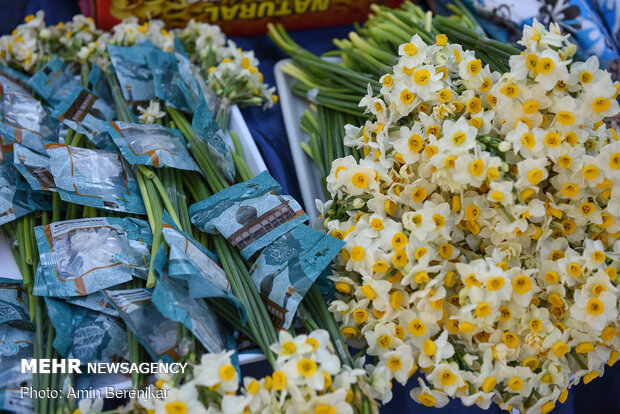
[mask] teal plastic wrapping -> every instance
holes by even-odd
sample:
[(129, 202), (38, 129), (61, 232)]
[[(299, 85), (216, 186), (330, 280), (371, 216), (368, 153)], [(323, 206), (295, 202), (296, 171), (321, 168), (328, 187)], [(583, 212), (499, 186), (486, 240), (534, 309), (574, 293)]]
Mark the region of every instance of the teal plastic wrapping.
[(35, 235), (39, 252), (41, 270), (36, 273), (33, 294), (41, 296), (61, 297), (85, 296), (99, 290), (109, 288), (131, 280), (133, 276), (145, 278), (148, 271), (149, 256), (152, 235), (148, 222), (131, 218), (101, 217), (55, 222), (48, 225), (35, 227)]
[(225, 237), (231, 245), (239, 249), (243, 257), (247, 260), (258, 251), (309, 219), (301, 207), (291, 196), (281, 195), (281, 187), (266, 171), (249, 180), (229, 187), (204, 200), (190, 206), (189, 213), (192, 223), (205, 232), (214, 234), (218, 233)]

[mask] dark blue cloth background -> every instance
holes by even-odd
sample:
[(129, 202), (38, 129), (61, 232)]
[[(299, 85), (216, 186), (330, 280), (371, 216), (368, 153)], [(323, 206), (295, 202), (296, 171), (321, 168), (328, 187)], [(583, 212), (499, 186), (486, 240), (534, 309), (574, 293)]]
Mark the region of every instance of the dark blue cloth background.
[[(297, 182), (279, 104), (266, 112), (259, 108), (243, 108), (243, 115), (272, 175), (279, 181), (286, 191), (300, 201), (299, 185), (305, 185)], [(608, 368), (604, 376), (595, 380), (589, 385), (580, 385), (572, 389), (565, 404), (557, 406), (554, 412), (560, 414), (605, 413), (613, 414), (620, 413), (620, 362), (614, 368)], [(48, 24), (70, 20), (73, 15), (79, 12), (77, 2), (68, 0), (0, 0), (0, 34), (8, 33), (27, 15), (41, 9), (45, 10)], [(277, 61), (286, 57), (265, 35), (233, 39), (242, 49), (253, 49), (261, 62), (260, 67), (268, 84), (274, 85), (273, 67)], [(345, 37), (350, 30), (350, 25), (332, 28), (291, 32), (291, 36), (304, 47), (315, 53), (321, 53), (332, 48), (331, 39)], [(408, 389), (418, 384), (415, 376), (405, 388), (395, 383), (393, 401), (381, 409), (382, 413), (405, 412), (415, 412), (419, 414), (434, 414), (438, 410), (417, 404), (409, 397)], [(472, 407), (463, 407), (458, 401), (454, 401), (441, 410), (441, 412), (459, 414), (500, 413), (499, 408), (494, 405), (487, 411)], [(268, 363), (262, 362), (243, 367), (244, 375), (263, 376), (269, 371)]]

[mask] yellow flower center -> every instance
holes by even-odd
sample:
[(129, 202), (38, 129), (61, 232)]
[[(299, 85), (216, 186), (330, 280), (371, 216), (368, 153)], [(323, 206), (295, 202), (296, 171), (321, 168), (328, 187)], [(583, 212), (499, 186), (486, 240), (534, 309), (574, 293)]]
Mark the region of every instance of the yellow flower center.
[(308, 337), (305, 342), (307, 344), (311, 346), (312, 348), (311, 352), (313, 352), (319, 347), (319, 343), (317, 339), (312, 337)]
[(353, 317), (355, 321), (359, 324), (363, 323), (367, 320), (368, 316), (368, 312), (366, 310), (362, 309), (356, 309), (353, 313)]
[(489, 90), (491, 88), (492, 84), (491, 80), (490, 79), (485, 77), (479, 89), (481, 92), (485, 92)]
[(466, 217), (469, 221), (473, 221), (477, 219), (478, 218), (480, 214), (480, 210), (477, 206), (472, 204), (467, 207), (465, 213)]
[(549, 74), (553, 71), (554, 67), (554, 63), (552, 59), (548, 57), (544, 57), (544, 58), (539, 59), (536, 64), (536, 71), (545, 75)]
[(613, 154), (612, 154), (610, 158), (609, 159), (609, 167), (615, 170), (616, 170), (620, 169), (620, 152), (618, 152)]
[(572, 113), (565, 111), (559, 111), (557, 115), (557, 119), (560, 124), (565, 126), (572, 125), (575, 121), (575, 117)]
[(527, 100), (523, 105), (523, 111), (527, 114), (532, 114), (538, 111), (540, 104), (537, 100)]
[(513, 288), (516, 294), (524, 294), (530, 291), (530, 290), (532, 286), (532, 282), (530, 278), (525, 275), (518, 275), (513, 281)]
[(482, 64), (480, 59), (474, 59), (467, 64), (467, 67), (469, 74), (473, 75), (477, 75), (481, 70), (482, 68)]
[(361, 246), (354, 246), (351, 250), (351, 259), (355, 262), (357, 262), (363, 259), (365, 254), (364, 248)]
[(406, 89), (404, 89), (400, 94), (400, 99), (403, 104), (409, 104), (414, 101), (415, 95), (415, 94)]
[(533, 185), (538, 185), (543, 178), (544, 174), (542, 170), (538, 169), (533, 169), (528, 172), (527, 177), (528, 181)]
[(221, 366), (219, 372), (220, 378), (224, 381), (232, 381), (235, 376), (236, 372), (235, 368), (232, 365), (228, 364)]
[(452, 142), (456, 145), (459, 145), (463, 143), (466, 139), (466, 137), (467, 137), (465, 132), (457, 132), (459, 133), (455, 133), (452, 138)]
[(365, 296), (370, 300), (374, 300), (376, 296), (374, 289), (371, 286), (367, 285), (362, 285), (360, 288), (360, 289), (364, 295)]
[(419, 395), (418, 393), (418, 398), (421, 404), (427, 407), (434, 407), (436, 403), (436, 399), (430, 394), (426, 393), (420, 393)]
[(294, 341), (287, 341), (282, 344), (282, 354), (285, 355), (289, 355), (294, 353), (296, 349), (296, 345), (295, 345)]
[(477, 306), (475, 311), (478, 318), (483, 318), (490, 315), (492, 310), (492, 309), (489, 304), (485, 303), (486, 302), (482, 302), (477, 305)]
[(336, 414), (337, 410), (331, 405), (325, 404), (320, 404), (322, 405), (317, 405), (315, 408), (314, 414)]
[(397, 356), (390, 358), (387, 362), (387, 366), (394, 372), (395, 372), (399, 371), (402, 367), (402, 363), (401, 359)]
[(274, 371), (272, 376), (273, 384), (273, 389), (277, 391), (279, 391), (283, 390), (286, 386), (287, 382), (287, 378), (285, 373), (281, 371), (277, 370), (275, 371)]
[(411, 136), (410, 136), (408, 140), (408, 145), (409, 149), (413, 152), (418, 153), (422, 150), (423, 146), (423, 141), (422, 139), (419, 135), (415, 134)]
[(539, 360), (535, 357), (532, 356), (532, 357), (525, 358), (522, 363), (522, 366), (526, 366), (530, 368), (532, 370), (530, 371), (534, 371), (538, 368), (539, 364)]
[(439, 46), (445, 46), (447, 43), (448, 39), (446, 35), (444, 34), (439, 34), (437, 35), (436, 36), (436, 44)]
[(421, 336), (425, 334), (426, 332), (426, 327), (424, 323), (419, 319), (415, 318), (417, 319), (414, 319), (409, 323), (408, 328), (409, 332), (414, 336)]
[(444, 370), (439, 376), (440, 382), (443, 386), (448, 386), (454, 383), (457, 379), (453, 372), (452, 372), (448, 370)]
[(484, 171), (485, 166), (483, 161), (480, 159), (476, 159), (478, 160), (475, 160), (469, 164), (469, 170), (470, 174), (476, 177), (480, 176)]
[(592, 109), (597, 113), (601, 113), (605, 112), (609, 109), (611, 105), (611, 101), (608, 99), (604, 97), (598, 97), (592, 101)]
[[(427, 192), (423, 187), (419, 187), (414, 190), (412, 194), (412, 200), (415, 202), (420, 202), (424, 201), (427, 197)], [(406, 235), (405, 238), (406, 240)]]
[(408, 260), (407, 255), (405, 251), (401, 249), (396, 251), (393, 257), (392, 262), (394, 266), (401, 267), (405, 266), (408, 262)]
[(404, 45), (404, 52), (409, 56), (414, 56), (416, 53), (417, 55), (417, 48), (414, 44), (410, 43), (408, 43)]
[(551, 131), (545, 134), (544, 141), (546, 145), (552, 147), (556, 147), (560, 145), (561, 144), (561, 140), (559, 134), (556, 132)]
[(454, 251), (453, 246), (447, 243), (445, 243), (439, 246), (439, 256), (446, 260), (450, 259)]
[(602, 301), (600, 299), (596, 298), (592, 298), (588, 300), (586, 307), (587, 312), (592, 315), (597, 316), (601, 314), (604, 310), (604, 305)]
[(518, 344), (518, 337), (513, 333), (509, 331), (503, 334), (503, 339), (504, 345), (505, 343), (508, 348), (515, 348)]
[(368, 185), (368, 180), (365, 174), (363, 173), (357, 173), (353, 175), (352, 180), (353, 185), (358, 188), (363, 189), (367, 187)]
[(185, 403), (181, 401), (176, 401), (172, 402), (169, 402), (165, 404), (165, 410), (167, 414), (185, 414), (187, 411), (187, 407)]
[(452, 92), (448, 89), (443, 89), (438, 92), (438, 98), (443, 102), (449, 102), (452, 97)]
[(476, 97), (472, 97), (468, 102), (467, 105), (467, 109), (469, 112), (474, 114), (480, 112), (482, 109), (482, 104), (480, 98)]
[(519, 96), (519, 87), (514, 84), (510, 84), (506, 85), (500, 89), (500, 92), (506, 96), (511, 98), (515, 98)]
[(427, 83), (430, 79), (431, 76), (430, 73), (427, 69), (422, 69), (415, 72), (413, 79), (415, 83), (419, 85), (423, 85)]
[(394, 235), (391, 242), (393, 248), (396, 249), (401, 249), (405, 247), (406, 247), (408, 241), (407, 237), (404, 233), (398, 232), (394, 234)]
[(311, 377), (316, 373), (317, 369), (317, 364), (314, 360), (307, 358), (302, 358), (297, 363), (297, 367), (299, 374), (307, 378)]
[(508, 386), (511, 390), (516, 392), (522, 389), (523, 385), (523, 381), (518, 377), (512, 377), (509, 381)]
[(498, 276), (490, 278), (487, 282), (486, 286), (489, 291), (495, 291), (500, 289), (504, 286), (505, 282), (505, 278)]
[(485, 393), (492, 391), (495, 387), (497, 383), (497, 379), (495, 377), (491, 376), (492, 377), (489, 377), (483, 382), (482, 389)]
[(433, 356), (436, 352), (437, 351), (437, 347), (433, 340), (428, 339), (424, 342), (423, 346), (423, 350), (425, 354), (429, 356)]
[(382, 260), (377, 260), (373, 266), (373, 271), (377, 273), (385, 273), (388, 269), (389, 268), (388, 263)]

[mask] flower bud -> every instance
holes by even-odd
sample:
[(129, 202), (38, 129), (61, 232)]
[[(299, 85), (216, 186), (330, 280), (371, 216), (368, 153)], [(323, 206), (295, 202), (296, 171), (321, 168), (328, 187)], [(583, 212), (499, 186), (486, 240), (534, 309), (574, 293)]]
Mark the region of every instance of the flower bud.
[(503, 161), (500, 167), (501, 171), (504, 172), (508, 172), (509, 170), (509, 166), (507, 162)]
[(359, 210), (360, 209), (365, 205), (365, 201), (364, 200), (360, 198), (355, 198), (352, 204), (352, 205), (354, 208)]
[(567, 58), (571, 58), (576, 54), (578, 47), (577, 49), (577, 45), (571, 43), (570, 45), (566, 47), (565, 52)]
[(507, 152), (508, 151), (512, 148), (512, 144), (509, 142), (507, 141), (503, 141), (499, 143), (498, 147), (499, 151), (503, 152)]

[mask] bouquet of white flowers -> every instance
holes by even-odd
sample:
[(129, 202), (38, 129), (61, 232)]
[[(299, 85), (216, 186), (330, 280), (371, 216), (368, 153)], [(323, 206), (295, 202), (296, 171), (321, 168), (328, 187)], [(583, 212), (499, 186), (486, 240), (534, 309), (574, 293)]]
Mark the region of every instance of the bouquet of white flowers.
[(345, 337), (356, 338), (377, 361), (367, 367), (374, 395), (386, 402), (392, 397), (388, 379), (404, 383), (420, 368), (426, 376), (411, 393), (413, 399), (427, 406), (444, 406), (450, 398), (460, 398), (463, 404), (487, 408), (494, 401), (503, 408), (535, 413), (552, 411), (557, 401), (565, 402), (570, 385), (593, 380), (618, 359), (619, 332), (617, 273), (620, 251), (620, 143), (615, 130), (607, 127), (603, 120), (620, 112), (617, 98), (620, 88), (600, 66), (595, 56), (582, 63), (570, 60), (577, 50), (554, 24), (548, 30), (536, 21), (523, 32), (523, 52), (510, 58), (510, 70), (503, 74), (491, 70), (471, 53), (439, 34), (430, 46), (417, 35), (399, 48), (399, 59), (390, 74), (383, 75), (378, 96), (371, 89), (360, 105), (374, 116), (362, 126), (347, 125), (345, 143), (364, 152), (358, 163), (351, 155), (335, 160), (326, 184), (332, 199), (320, 207), (327, 232), (347, 243), (336, 260), (333, 277), (339, 297), (330, 305)]

